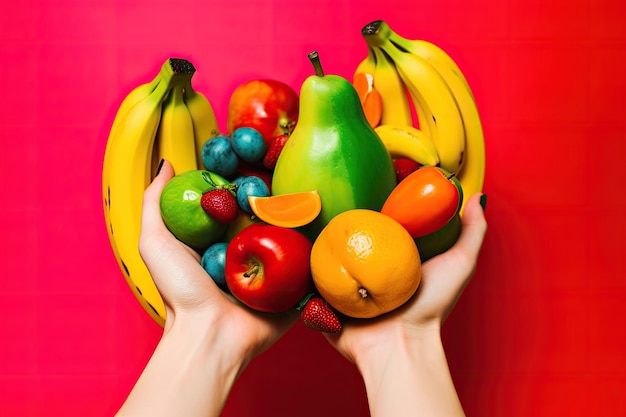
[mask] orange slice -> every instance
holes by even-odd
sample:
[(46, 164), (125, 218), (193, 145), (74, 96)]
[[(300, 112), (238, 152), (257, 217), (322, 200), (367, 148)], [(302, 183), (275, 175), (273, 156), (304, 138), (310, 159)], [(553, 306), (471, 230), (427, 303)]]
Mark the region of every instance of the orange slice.
[(353, 85), (358, 94), (367, 120), (371, 127), (374, 128), (380, 124), (382, 113), (382, 98), (379, 92), (375, 88), (373, 75), (365, 73), (355, 73), (353, 79)]
[(321, 199), (317, 190), (262, 197), (258, 196), (249, 196), (248, 200), (253, 213), (261, 220), (269, 224), (287, 228), (294, 228), (306, 225), (312, 222), (319, 214), (321, 210)]

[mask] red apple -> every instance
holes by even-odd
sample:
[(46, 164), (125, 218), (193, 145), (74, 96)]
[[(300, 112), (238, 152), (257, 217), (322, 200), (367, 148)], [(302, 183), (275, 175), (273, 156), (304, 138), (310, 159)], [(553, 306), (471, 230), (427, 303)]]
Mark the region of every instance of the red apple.
[(241, 230), (229, 243), (226, 254), (225, 271), (225, 279), (231, 294), (248, 307), (259, 311), (272, 313), (286, 311), (296, 306), (307, 293), (311, 292), (313, 287), (310, 269), (310, 254), (312, 247), (310, 240), (296, 230), (260, 223), (254, 223)]
[(288, 85), (281, 81), (268, 79), (261, 79), (248, 81), (238, 86), (230, 97), (228, 109), (227, 126), (229, 134), (240, 127), (252, 127), (261, 133), (268, 146), (270, 145), (272, 138), (282, 134), (290, 134), (298, 121), (299, 103), (298, 94)]

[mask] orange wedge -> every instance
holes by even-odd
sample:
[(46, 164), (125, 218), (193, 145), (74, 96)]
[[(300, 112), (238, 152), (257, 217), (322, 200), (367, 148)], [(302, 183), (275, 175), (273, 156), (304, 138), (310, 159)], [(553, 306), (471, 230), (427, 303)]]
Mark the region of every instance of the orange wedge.
[(294, 228), (306, 225), (312, 222), (319, 214), (321, 210), (321, 199), (317, 190), (262, 197), (258, 196), (249, 196), (248, 201), (253, 212), (260, 220), (273, 225), (288, 228)]
[(374, 128), (380, 124), (382, 113), (382, 99), (379, 92), (376, 89), (374, 83), (373, 75), (365, 73), (355, 73), (353, 79), (353, 85), (359, 97), (367, 120), (371, 127)]

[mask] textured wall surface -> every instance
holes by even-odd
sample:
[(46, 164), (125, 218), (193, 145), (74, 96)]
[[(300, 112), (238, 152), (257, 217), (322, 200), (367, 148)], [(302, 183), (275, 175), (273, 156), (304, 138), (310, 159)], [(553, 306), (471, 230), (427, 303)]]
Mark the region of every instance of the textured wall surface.
[[(134, 86), (149, 79), (168, 56), (188, 57), (197, 67), (195, 86), (209, 97), (224, 129), (229, 95), (238, 83), (256, 77), (278, 78), (297, 88), (312, 71), (305, 54), (314, 48), (321, 52), (326, 72), (350, 77), (367, 50), (359, 29), (373, 19), (384, 19), (401, 35), (433, 41), (455, 57), (472, 85), (484, 121), (487, 149), (488, 234), (475, 276), (444, 328), (444, 340), (457, 389), (469, 416), (626, 416), (626, 365), (624, 240), (626, 199), (621, 180), (626, 134), (624, 111), (626, 60), (623, 3), (619, 0), (448, 0), (417, 2), (411, 0), (223, 1), (19, 0), (5, 4), (0, 15), (0, 76), (3, 103), (0, 115), (0, 303), (2, 318), (0, 350), (0, 416), (110, 416), (120, 406), (154, 349), (162, 331), (135, 301), (116, 265), (104, 227), (100, 189), (100, 170), (108, 130), (119, 101)], [(355, 369), (326, 344), (322, 336), (298, 325), (280, 342), (252, 363), (236, 384), (223, 416), (368, 416), (364, 388)]]

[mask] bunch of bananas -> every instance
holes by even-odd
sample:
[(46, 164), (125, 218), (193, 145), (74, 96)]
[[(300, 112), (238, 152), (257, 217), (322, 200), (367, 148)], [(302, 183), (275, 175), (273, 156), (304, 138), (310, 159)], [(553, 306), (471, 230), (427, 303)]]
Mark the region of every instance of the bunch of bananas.
[(201, 149), (207, 140), (218, 135), (218, 126), (212, 106), (205, 96), (192, 88), (191, 81), (195, 68), (188, 60), (170, 58), (162, 66), (158, 74), (152, 81), (138, 86), (125, 97), (116, 113), (106, 145), (102, 173), (102, 186), (104, 206), (104, 214), (111, 246), (119, 266), (130, 288), (142, 306), (162, 326), (166, 315), (162, 299), (139, 253), (138, 246), (140, 232), (143, 192), (150, 183), (162, 158), (171, 162), (177, 174), (190, 170), (203, 169)]
[(395, 33), (385, 21), (377, 20), (366, 25), (361, 32), (368, 46), (368, 55), (356, 68), (355, 74), (367, 74), (374, 88), (380, 97), (382, 109), (379, 124), (374, 127), (393, 158), (406, 157), (426, 166), (438, 166), (456, 175), (462, 186), (464, 195), (469, 196), (482, 190), (485, 172), (485, 149), (483, 129), (474, 97), (469, 84), (457, 64), (444, 50), (426, 40), (409, 40)]

